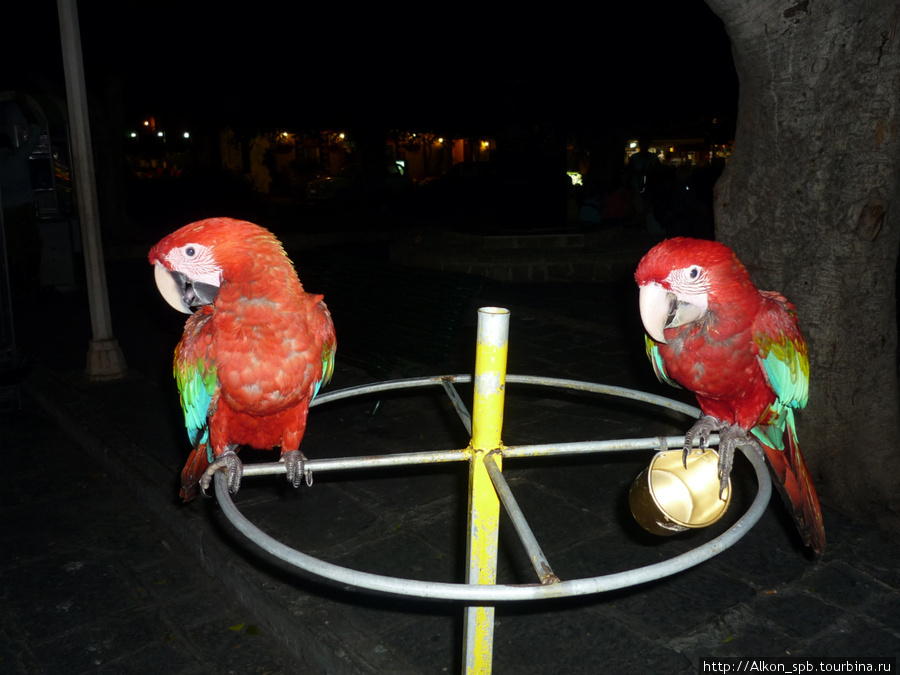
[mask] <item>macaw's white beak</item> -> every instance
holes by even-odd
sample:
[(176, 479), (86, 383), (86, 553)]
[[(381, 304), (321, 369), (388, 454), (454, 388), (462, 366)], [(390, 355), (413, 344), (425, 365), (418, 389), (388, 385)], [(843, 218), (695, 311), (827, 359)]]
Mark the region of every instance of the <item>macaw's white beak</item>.
[(639, 301), (640, 311), (642, 322), (646, 331), (655, 341), (665, 344), (664, 330), (684, 325), (695, 321), (701, 318), (706, 310), (704, 306), (681, 300), (672, 292), (668, 291), (659, 284), (651, 282), (641, 287)]
[(182, 285), (171, 272), (164, 267), (161, 263), (157, 262), (154, 266), (154, 273), (156, 285), (160, 293), (167, 303), (175, 309), (183, 313), (191, 314), (192, 312), (183, 299)]
[(219, 288), (215, 285), (191, 280), (181, 273), (168, 270), (158, 261), (154, 266), (155, 282), (161, 294), (168, 304), (180, 312), (191, 314), (194, 308), (214, 302), (218, 293)]

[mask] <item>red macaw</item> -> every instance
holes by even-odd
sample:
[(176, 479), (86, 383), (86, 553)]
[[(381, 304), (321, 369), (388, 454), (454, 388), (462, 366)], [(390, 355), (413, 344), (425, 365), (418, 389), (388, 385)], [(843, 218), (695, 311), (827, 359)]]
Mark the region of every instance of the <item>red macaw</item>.
[(736, 447), (761, 446), (775, 475), (778, 488), (794, 518), (804, 543), (820, 554), (825, 549), (825, 533), (817, 495), (800, 452), (793, 410), (805, 407), (808, 398), (809, 366), (806, 343), (799, 328), (794, 306), (778, 293), (758, 290), (733, 251), (721, 243), (685, 238), (667, 239), (650, 250), (639, 263), (634, 277), (640, 289), (640, 314), (645, 328), (647, 353), (659, 380), (695, 392), (702, 415), (685, 436), (684, 453), (685, 461), (696, 437), (705, 448), (712, 432), (719, 431), (719, 477), (722, 492), (727, 484)]
[(198, 484), (205, 493), (216, 470), (226, 471), (230, 492), (237, 492), (244, 469), (236, 454), (241, 444), (264, 450), (280, 446), (288, 481), (297, 487), (303, 477), (310, 481), (299, 446), (305, 431), (309, 404), (323, 384), (329, 381), (333, 372), (336, 343), (332, 319), (321, 295), (305, 293), (293, 266), (276, 237), (266, 229), (250, 222), (214, 217), (187, 225), (160, 240), (149, 252), (149, 262), (155, 266), (156, 283), (167, 302), (180, 311), (191, 314), (175, 352), (174, 369), (190, 441), (194, 447), (183, 470), (181, 496), (185, 502), (195, 498)]

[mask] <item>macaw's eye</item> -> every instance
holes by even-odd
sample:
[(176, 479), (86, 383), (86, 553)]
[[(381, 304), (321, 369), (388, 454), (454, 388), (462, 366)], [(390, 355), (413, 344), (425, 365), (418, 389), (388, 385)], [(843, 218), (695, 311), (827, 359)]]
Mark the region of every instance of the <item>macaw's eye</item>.
[(692, 266), (689, 270), (689, 277), (692, 279), (697, 279), (700, 274), (700, 268), (697, 266)]
[(186, 248), (185, 252), (188, 257), (192, 257), (194, 256), (196, 252), (194, 248), (195, 247), (190, 246)]

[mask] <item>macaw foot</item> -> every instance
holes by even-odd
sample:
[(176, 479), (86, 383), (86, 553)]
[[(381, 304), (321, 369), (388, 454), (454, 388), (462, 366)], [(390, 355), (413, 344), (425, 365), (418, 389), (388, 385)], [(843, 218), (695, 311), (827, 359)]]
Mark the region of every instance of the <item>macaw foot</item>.
[(764, 455), (764, 451), (758, 441), (744, 429), (736, 425), (727, 425), (723, 424), (719, 431), (719, 439), (718, 452), (719, 456), (718, 467), (718, 475), (720, 482), (720, 490), (719, 495), (721, 499), (726, 489), (732, 468), (735, 449), (742, 447), (752, 447)]
[(718, 468), (717, 472), (720, 484), (719, 498), (722, 498), (727, 487), (733, 464), (735, 450), (740, 447), (752, 446), (762, 452), (758, 442), (741, 427), (724, 423), (709, 415), (704, 415), (691, 427), (685, 435), (685, 441), (683, 449), (683, 464), (687, 469), (687, 459), (693, 449), (693, 441), (699, 438), (699, 447), (705, 450), (708, 445), (710, 436), (714, 431), (719, 431), (718, 457)]
[(238, 493), (243, 472), (243, 467), (241, 462), (238, 458), (236, 452), (232, 450), (226, 450), (223, 454), (207, 467), (199, 482), (201, 490), (205, 496), (207, 488), (209, 488), (212, 478), (217, 471), (225, 471), (227, 479), (228, 490), (233, 494)]
[(699, 446), (701, 450), (705, 450), (708, 446), (710, 435), (721, 427), (722, 423), (714, 417), (707, 415), (703, 415), (698, 420), (686, 433), (683, 449), (683, 466), (687, 469), (687, 460), (690, 454), (693, 450), (693, 443), (695, 438), (699, 438)]
[(304, 466), (307, 460), (303, 453), (298, 450), (295, 450), (282, 453), (281, 458), (285, 462), (287, 479), (295, 488), (299, 486), (304, 479), (307, 486), (311, 486), (313, 482), (312, 472)]

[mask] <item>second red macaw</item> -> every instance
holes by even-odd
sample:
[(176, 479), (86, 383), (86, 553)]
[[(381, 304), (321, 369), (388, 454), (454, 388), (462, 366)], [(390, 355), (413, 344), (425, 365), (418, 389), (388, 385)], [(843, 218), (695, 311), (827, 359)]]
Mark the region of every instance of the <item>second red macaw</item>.
[(174, 368), (189, 438), (194, 447), (182, 472), (181, 498), (189, 502), (199, 489), (206, 490), (215, 471), (225, 471), (230, 492), (238, 491), (243, 470), (236, 451), (243, 445), (265, 450), (280, 446), (288, 480), (296, 487), (302, 479), (311, 480), (299, 447), (305, 432), (309, 404), (333, 372), (336, 343), (332, 319), (321, 295), (306, 293), (279, 241), (271, 232), (253, 223), (225, 218), (212, 218), (187, 225), (162, 239), (148, 254), (162, 295), (173, 307), (190, 315), (175, 353)]
[(809, 363), (806, 343), (799, 329), (795, 308), (779, 293), (758, 290), (732, 250), (718, 242), (684, 238), (664, 240), (646, 254), (637, 267), (635, 278), (640, 290), (640, 313), (645, 328), (647, 352), (659, 380), (694, 392), (703, 415), (685, 435), (685, 459), (696, 437), (705, 448), (711, 433), (719, 431), (719, 478), (722, 491), (727, 484), (736, 447), (761, 447), (773, 471), (778, 488), (794, 518), (804, 543), (820, 554), (825, 548), (825, 532), (817, 495), (800, 451), (793, 412), (807, 404), (809, 384)]

